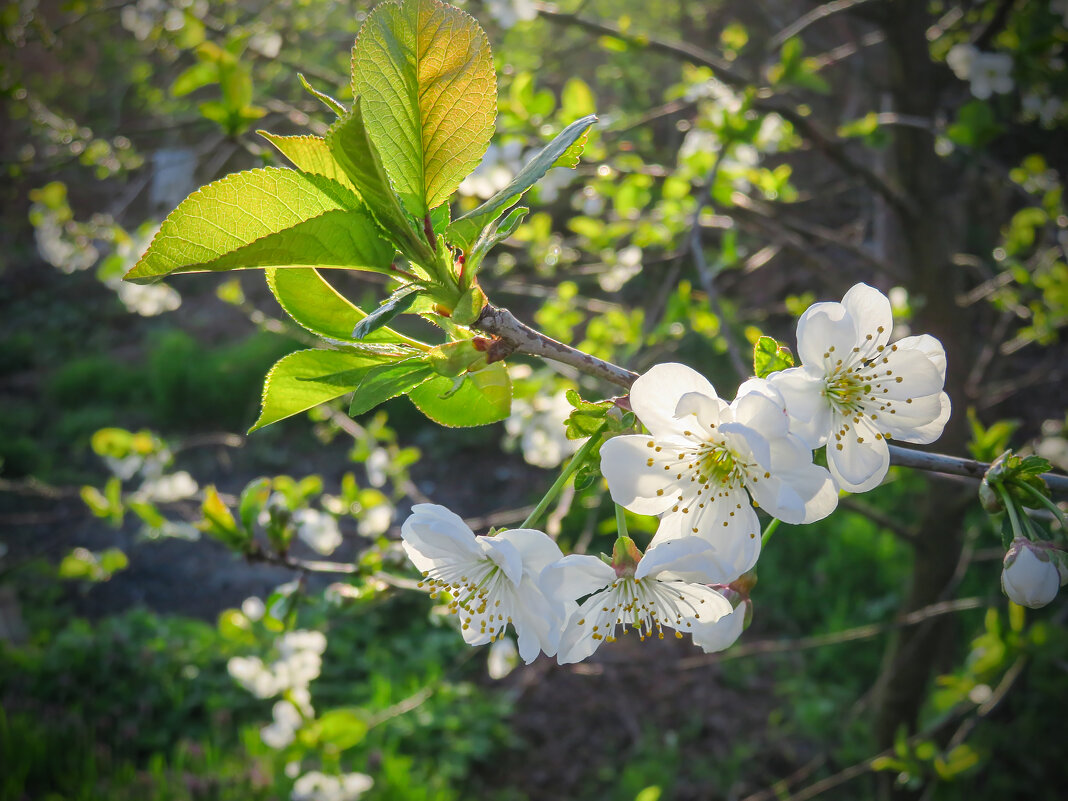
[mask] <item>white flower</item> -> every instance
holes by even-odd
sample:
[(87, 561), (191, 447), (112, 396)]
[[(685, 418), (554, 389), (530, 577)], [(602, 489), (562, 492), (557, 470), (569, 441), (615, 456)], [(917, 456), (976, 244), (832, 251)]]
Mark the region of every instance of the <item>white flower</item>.
[(253, 596), (248, 598), (242, 603), (241, 610), (247, 619), (252, 622), (256, 622), (262, 619), (266, 611), (264, 603), (260, 598)]
[(982, 52), (970, 44), (960, 44), (953, 46), (946, 57), (947, 64), (960, 80), (969, 81), (971, 93), (978, 99), (986, 100), (993, 94), (1005, 94), (1012, 91), (1014, 84), (1011, 74), (1013, 65), (1012, 57), (1008, 53)]
[(1011, 74), (1013, 65), (1012, 55), (1005, 53), (985, 52), (978, 54), (972, 66), (971, 81), (971, 93), (980, 100), (988, 99), (992, 94), (1007, 94), (1013, 90), (1014, 84)]
[(261, 740), (269, 747), (275, 749), (280, 749), (284, 748), (294, 741), (296, 732), (301, 726), (303, 721), (300, 711), (290, 701), (282, 700), (275, 703), (272, 712), (274, 722), (260, 729)]
[(283, 635), (278, 644), (279, 653), (287, 657), (302, 652), (309, 652), (320, 655), (325, 651), (327, 644), (326, 636), (321, 632), (313, 630), (293, 630)]
[(463, 195), (474, 196), (487, 199), (508, 186), (522, 166), (520, 158), (522, 151), (522, 143), (516, 139), (500, 145), (490, 144), (478, 167), (462, 181), (457, 190)]
[(458, 615), (464, 640), (472, 645), (486, 644), (499, 638), (510, 622), (516, 630), (520, 656), (529, 664), (543, 651), (550, 656), (556, 653), (561, 612), (542, 594), (535, 580), (543, 568), (563, 557), (558, 546), (543, 532), (527, 529), (508, 530), (491, 537), (476, 536), (461, 518), (443, 506), (418, 503), (402, 526), (403, 545), (410, 559), (425, 579), (419, 584), (431, 588), (431, 598), (444, 591), (453, 596), (448, 610)]
[(827, 516), (837, 505), (837, 495), (828, 472), (812, 463), (811, 449), (788, 431), (789, 422), (781, 395), (765, 381), (754, 379), (743, 384), (735, 401), (728, 406), (704, 377), (682, 364), (658, 364), (635, 381), (630, 394), (631, 407), (652, 436), (632, 435), (611, 438), (601, 448), (601, 468), (615, 502), (638, 514), (663, 515), (652, 544), (698, 535), (714, 545), (724, 563), (733, 565), (733, 575), (726, 576), (725, 584), (752, 568), (760, 552), (760, 528), (753, 501), (773, 516), (789, 523), (809, 523)]
[(946, 57), (946, 62), (957, 78), (963, 81), (970, 81), (974, 63), (979, 51), (971, 44), (964, 43), (955, 45), (951, 48)]
[(505, 428), (510, 440), (519, 439), (525, 461), (532, 465), (545, 468), (554, 468), (579, 448), (582, 442), (567, 439), (565, 422), (572, 409), (563, 390), (551, 396), (537, 395), (529, 401), (521, 399), (513, 400), (511, 416), (505, 421)]
[(694, 624), (691, 630), (692, 642), (707, 653), (712, 653), (725, 650), (735, 643), (743, 631), (747, 612), (750, 602), (746, 600), (738, 604), (732, 612), (714, 621), (700, 621)]
[(496, 680), (502, 679), (512, 672), (518, 663), (519, 657), (515, 642), (511, 637), (505, 636), (498, 639), (491, 644), (487, 660), (487, 670), (490, 677)]
[(1003, 591), (1015, 603), (1032, 608), (1040, 608), (1051, 602), (1057, 594), (1061, 582), (1057, 566), (1051, 558), (1048, 548), (1037, 546), (1024, 538), (1016, 538), (1004, 559), (1001, 579)]
[(893, 322), (890, 303), (882, 293), (862, 283), (851, 288), (840, 303), (815, 303), (800, 318), (797, 328), (798, 355), (803, 365), (774, 374), (768, 380), (785, 396), (792, 429), (814, 449), (826, 443), (829, 468), (839, 487), (853, 493), (868, 491), (881, 482), (889, 467), (889, 437), (915, 443), (931, 443), (940, 436), (952, 409), (948, 395), (942, 391), (946, 372), (945, 352), (939, 341), (928, 335), (910, 336), (888, 345)]
[(486, 0), (486, 7), (488, 12), (498, 23), (503, 29), (509, 29), (521, 21), (529, 21), (537, 18), (537, 9), (531, 0)]
[(337, 521), (333, 516), (314, 509), (308, 508), (297, 510), (293, 515), (293, 522), (297, 525), (296, 535), (314, 550), (323, 555), (330, 555), (343, 541)]
[(386, 501), (363, 511), (358, 522), (358, 532), (361, 536), (369, 538), (376, 537), (387, 532), (392, 524), (394, 510), (391, 504)]
[(390, 465), (390, 459), (388, 451), (383, 448), (375, 448), (370, 454), (365, 464), (368, 480), (371, 485), (375, 487), (381, 487), (385, 485), (388, 479), (388, 469)]
[(720, 563), (714, 547), (699, 538), (692, 537), (654, 545), (643, 557), (621, 560), (617, 554), (612, 567), (594, 556), (572, 554), (547, 567), (541, 575), (540, 582), (547, 596), (567, 602), (589, 596), (570, 616), (561, 636), (557, 657), (560, 664), (578, 662), (590, 656), (602, 642), (614, 642), (618, 626), (626, 634), (629, 627), (634, 629), (642, 640), (651, 635), (663, 639), (663, 628), (674, 629), (679, 638), (701, 621), (715, 621), (731, 613), (731, 605), (720, 593), (705, 584), (688, 581), (684, 577), (696, 574), (708, 581), (724, 581), (731, 568)]
[(373, 786), (373, 780), (364, 773), (352, 773), (335, 776), (324, 774), (318, 771), (309, 771), (294, 782), (290, 801), (355, 801), (365, 792)]
[(277, 694), (283, 689), (277, 677), (272, 670), (268, 668), (259, 657), (232, 657), (227, 664), (228, 671), (233, 678), (247, 690), (257, 697), (262, 698), (267, 698)]
[(172, 474), (155, 478), (146, 479), (137, 491), (137, 495), (145, 500), (163, 503), (168, 503), (188, 498), (194, 495), (199, 489), (198, 484), (187, 471), (180, 471)]

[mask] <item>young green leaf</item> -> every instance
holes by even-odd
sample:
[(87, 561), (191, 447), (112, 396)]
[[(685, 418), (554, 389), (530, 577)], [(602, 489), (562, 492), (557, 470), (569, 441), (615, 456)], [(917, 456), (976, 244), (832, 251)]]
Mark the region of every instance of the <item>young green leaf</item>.
[(343, 371), (370, 370), (396, 360), (396, 356), (387, 354), (310, 349), (289, 354), (278, 361), (267, 374), (262, 397), (262, 411), (250, 432), (309, 409), (345, 394), (358, 386), (364, 374), (352, 373), (352, 380), (346, 385), (330, 378)]
[(467, 375), (458, 390), (448, 395), (453, 387), (453, 378), (438, 376), (423, 383), (408, 393), (413, 404), (429, 418), (442, 425), (452, 427), (470, 427), (490, 424), (505, 419), (509, 416), (512, 395), (509, 375), (504, 364), (497, 362), (482, 370)]
[(447, 229), (446, 236), (451, 243), (467, 250), (490, 221), (496, 218), (502, 210), (516, 203), (523, 194), (560, 161), (566, 160), (571, 167), (576, 165), (587, 130), (598, 118), (593, 115), (589, 115), (570, 124), (524, 166), (507, 187), (501, 190), (475, 209), (456, 219)]
[(495, 72), (488, 40), (478, 23), (467, 13), (436, 0), (403, 0), (398, 3), (382, 3), (371, 12), (359, 32), (352, 53), (352, 93), (363, 101), (367, 130), (381, 154), (386, 169), (407, 210), (418, 219), (449, 198), (466, 175), (479, 163), (492, 137), (497, 109)]
[(396, 291), (376, 309), (357, 323), (352, 332), (352, 339), (362, 340), (367, 336), (388, 323), (395, 317), (411, 308), (423, 289), (421, 285), (409, 284)]
[(318, 99), (338, 116), (343, 116), (347, 113), (347, 109), (338, 101), (332, 97), (314, 88), (307, 80), (303, 74), (298, 73), (298, 77), (304, 89), (310, 94)]
[[(352, 329), (368, 315), (335, 290), (316, 270), (308, 268), (279, 269), (267, 268), (266, 273), (267, 283), (281, 307), (296, 322), (309, 331), (322, 337), (343, 342), (353, 342)], [(364, 336), (363, 342), (392, 343), (406, 343), (412, 341), (388, 328), (382, 327)]]
[(324, 138), (310, 135), (282, 136), (260, 130), (256, 132), (268, 141), (301, 172), (326, 177), (340, 184), (356, 194), (356, 189), (342, 167), (337, 163)]
[(777, 342), (773, 337), (761, 336), (754, 346), (754, 374), (759, 378), (765, 378), (772, 373), (789, 368), (794, 366), (794, 356), (788, 347)]
[[(206, 186), (186, 198), (166, 219), (144, 255), (125, 278), (138, 283), (149, 283), (172, 273), (232, 268), (244, 265), (231, 262), (225, 267), (216, 266), (228, 255), (272, 235), (287, 231), (330, 212), (352, 212), (354, 225), (365, 226), (369, 221), (357, 197), (338, 183), (319, 176), (305, 175), (289, 169), (265, 168), (233, 174)], [(367, 252), (384, 252), (381, 245), (360, 242), (359, 247)], [(277, 262), (272, 266), (290, 266), (285, 262)]]
[(384, 169), (377, 149), (368, 135), (364, 122), (361, 99), (357, 98), (348, 114), (337, 121), (327, 133), (326, 142), (331, 154), (347, 175), (378, 222), (397, 246), (410, 259), (423, 265), (433, 263), (435, 254), (420, 231), (415, 230), (400, 204)]
[(512, 235), (529, 212), (528, 207), (516, 207), (499, 220), (492, 222), (483, 229), (478, 239), (472, 247), (465, 263), (464, 277), (465, 283), (473, 280), (479, 271), (482, 262), (487, 254), (492, 248)]
[(350, 416), (357, 416), (396, 396), (409, 392), (435, 374), (432, 368), (424, 359), (412, 358), (407, 360), (377, 367), (366, 374), (354, 392), (349, 411)]

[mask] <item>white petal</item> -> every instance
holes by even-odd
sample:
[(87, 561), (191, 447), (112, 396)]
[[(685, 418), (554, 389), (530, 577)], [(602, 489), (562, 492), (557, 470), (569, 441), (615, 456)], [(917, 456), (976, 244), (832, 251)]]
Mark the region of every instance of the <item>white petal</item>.
[(946, 372), (946, 357), (944, 348), (939, 340), (927, 334), (904, 337), (893, 344), (900, 350), (917, 350), (927, 356), (939, 372), (944, 383)]
[(811, 450), (817, 448), (826, 443), (830, 427), (831, 415), (831, 407), (824, 394), (824, 385), (823, 381), (810, 375), (802, 368), (791, 368), (771, 375), (768, 380), (783, 396), (790, 419), (789, 431), (803, 439)]
[(927, 444), (935, 441), (940, 437), (951, 414), (952, 408), (949, 395), (943, 392), (938, 395), (940, 407), (938, 414), (930, 423), (914, 426), (906, 436), (897, 436), (903, 441), (920, 444)]
[(682, 435), (688, 437), (686, 425), (688, 417), (692, 415), (696, 421), (706, 437), (721, 423), (724, 411), (729, 407), (722, 399), (716, 398), (700, 392), (688, 392), (679, 399), (675, 411), (675, 417), (683, 427)]
[(768, 441), (759, 430), (740, 423), (725, 423), (720, 426), (720, 431), (724, 436), (728, 449), (738, 456), (741, 461), (748, 461), (751, 457), (766, 470), (771, 466), (771, 456), (770, 445)]
[(841, 441), (830, 440), (827, 447), (827, 456), (831, 474), (840, 488), (852, 493), (865, 492), (877, 486), (884, 478), (889, 466), (889, 450), (885, 439), (877, 437), (863, 421), (860, 425), (862, 442), (858, 442), (857, 430), (851, 426), (850, 430), (842, 435)]
[(601, 470), (608, 484), (612, 498), (618, 504), (638, 514), (653, 515), (662, 513), (673, 504), (677, 495), (677, 483), (674, 478), (676, 474), (664, 469), (666, 463), (675, 460), (676, 451), (650, 437), (642, 435), (626, 435), (611, 438), (600, 447)]
[(759, 520), (747, 494), (744, 490), (732, 490), (701, 507), (687, 513), (679, 512), (666, 515), (662, 518), (656, 534), (650, 544), (651, 548), (663, 543), (691, 537), (699, 537), (714, 545), (719, 562), (731, 577), (722, 583), (728, 583), (753, 567), (759, 556), (761, 544)]
[(593, 638), (595, 626), (599, 632), (605, 632), (610, 619), (601, 610), (608, 592), (607, 590), (592, 595), (573, 613), (562, 633), (557, 654), (558, 663), (562, 665), (581, 661), (590, 656), (604, 640)]
[(872, 393), (876, 400), (882, 399), (899, 400), (924, 396), (938, 393), (943, 389), (944, 379), (933, 362), (927, 356), (916, 350), (901, 350), (893, 351), (885, 350), (883, 356), (871, 364), (866, 370), (871, 377)]
[(495, 539), (507, 541), (515, 547), (521, 556), (524, 570), (536, 578), (545, 567), (562, 558), (563, 554), (556, 542), (544, 533), (540, 531), (529, 529), (511, 529), (497, 534)]
[(750, 386), (744, 394), (740, 389), (738, 396), (731, 405), (735, 421), (748, 426), (760, 432), (767, 439), (787, 434), (789, 419), (781, 393), (765, 380), (752, 379), (744, 383), (743, 387)]
[(485, 556), (498, 565), (513, 585), (518, 585), (522, 578), (523, 572), (523, 564), (522, 557), (519, 551), (511, 542), (504, 538), (479, 536), (477, 540)]
[(838, 359), (853, 358), (853, 348), (856, 344), (856, 333), (853, 321), (840, 303), (822, 302), (809, 307), (798, 321), (797, 332), (798, 353), (804, 368), (811, 376), (823, 378)]
[(691, 630), (693, 642), (706, 653), (712, 653), (722, 651), (731, 646), (740, 636), (743, 630), (746, 610), (746, 604), (742, 603), (729, 614), (715, 621), (700, 621), (695, 623)]
[(648, 549), (639, 563), (635, 573), (635, 579), (641, 579), (650, 576), (654, 577), (669, 573), (671, 577), (687, 581), (708, 584), (728, 584), (738, 576), (733, 565), (723, 560), (718, 550), (708, 541), (699, 537), (693, 536), (684, 538), (666, 541)]
[(582, 554), (571, 554), (546, 567), (537, 579), (542, 591), (549, 599), (575, 600), (601, 589), (613, 582), (616, 577), (615, 570), (596, 557)]
[(634, 382), (630, 394), (631, 407), (644, 426), (656, 437), (679, 433), (686, 427), (675, 418), (675, 411), (682, 396), (690, 392), (697, 392), (715, 399), (717, 394), (711, 383), (703, 376), (687, 366), (676, 363), (662, 363), (654, 366)]
[(462, 555), (473, 560), (481, 559), (482, 551), (475, 539), (475, 535), (462, 519), (444, 507), (431, 504), (418, 504), (413, 506), (412, 513), (402, 524), (402, 539), (424, 559), (435, 560), (445, 558), (452, 559)]
[[(947, 397), (944, 392), (912, 399), (907, 402), (896, 402), (892, 408), (893, 414), (882, 413), (875, 422), (880, 429), (890, 434), (893, 438), (908, 442), (927, 441), (922, 438), (932, 431), (929, 427), (931, 423), (939, 419), (946, 411)], [(918, 430), (922, 432), (919, 440), (913, 438)]]
[(513, 625), (517, 634), (519, 653), (527, 665), (533, 662), (541, 652), (554, 657), (558, 646), (563, 622), (558, 618), (557, 609), (545, 596), (532, 578), (526, 576), (518, 588), (517, 608), (513, 616)]
[(853, 321), (856, 332), (856, 344), (860, 349), (859, 355), (866, 359), (874, 355), (879, 347), (886, 345), (893, 327), (893, 318), (891, 305), (887, 297), (877, 290), (863, 283), (858, 283), (848, 290), (842, 301), (842, 305), (846, 310)]

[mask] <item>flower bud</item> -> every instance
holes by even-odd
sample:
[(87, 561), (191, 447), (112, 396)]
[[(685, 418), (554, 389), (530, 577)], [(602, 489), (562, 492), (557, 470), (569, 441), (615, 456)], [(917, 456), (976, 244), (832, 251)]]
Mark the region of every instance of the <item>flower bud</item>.
[(1051, 602), (1056, 595), (1060, 585), (1060, 576), (1056, 565), (1051, 558), (1048, 547), (1017, 537), (1004, 558), (1002, 577), (1002, 586), (1005, 593), (1013, 602), (1031, 608), (1040, 608)]

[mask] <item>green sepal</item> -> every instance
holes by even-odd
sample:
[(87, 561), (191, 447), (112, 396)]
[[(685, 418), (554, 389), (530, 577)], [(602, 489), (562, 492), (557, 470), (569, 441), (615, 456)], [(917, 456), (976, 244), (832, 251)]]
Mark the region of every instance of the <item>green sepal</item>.
[(451, 319), (459, 325), (470, 326), (477, 320), (488, 301), (485, 294), (478, 285), (474, 284), (464, 292), (456, 303), (451, 314)]

